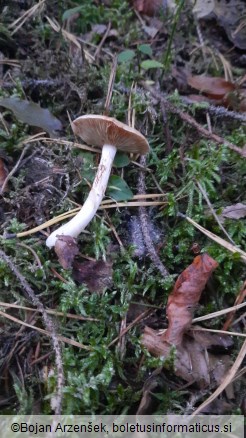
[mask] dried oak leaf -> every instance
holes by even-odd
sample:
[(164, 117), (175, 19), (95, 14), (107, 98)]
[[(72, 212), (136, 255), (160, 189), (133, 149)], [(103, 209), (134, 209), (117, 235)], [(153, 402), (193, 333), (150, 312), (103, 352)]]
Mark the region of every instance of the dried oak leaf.
[(70, 236), (58, 235), (58, 236), (54, 249), (58, 257), (59, 262), (64, 269), (68, 269), (72, 266), (75, 256), (79, 253), (79, 249), (76, 240)]
[(201, 294), (208, 280), (212, 273), (219, 264), (207, 254), (205, 253), (195, 257), (192, 264), (190, 265), (180, 274), (168, 299), (167, 306), (168, 328), (164, 335), (163, 339), (171, 344), (177, 345), (181, 344), (184, 332), (190, 327), (193, 316), (193, 313), (200, 299)]
[(75, 261), (73, 267), (73, 273), (72, 273), (74, 280), (81, 284), (84, 283), (86, 284), (90, 292), (103, 293), (104, 289), (112, 285), (112, 276), (113, 272), (112, 267), (112, 262), (96, 261), (89, 261), (81, 262)]

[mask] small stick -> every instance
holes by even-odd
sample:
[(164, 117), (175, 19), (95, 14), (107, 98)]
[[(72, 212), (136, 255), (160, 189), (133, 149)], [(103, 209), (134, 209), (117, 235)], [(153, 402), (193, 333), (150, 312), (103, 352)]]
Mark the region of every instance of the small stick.
[(36, 306), (38, 311), (42, 314), (42, 317), (46, 328), (50, 334), (55, 354), (55, 359), (57, 371), (57, 391), (56, 398), (55, 415), (60, 415), (62, 410), (63, 389), (64, 383), (64, 373), (63, 368), (61, 348), (58, 339), (55, 327), (53, 321), (49, 316), (46, 311), (42, 303), (37, 296), (24, 277), (19, 271), (9, 256), (6, 255), (5, 252), (0, 249), (0, 256), (5, 262), (14, 274), (19, 281), (24, 290), (34, 306)]
[(111, 22), (109, 22), (106, 30), (97, 48), (95, 52), (94, 57), (96, 59), (101, 51), (103, 45), (105, 41), (109, 34), (111, 27)]
[(8, 182), (10, 179), (15, 173), (17, 171), (20, 164), (25, 154), (29, 148), (30, 146), (28, 143), (23, 150), (17, 162), (13, 168), (9, 173), (5, 179), (3, 184), (0, 190), (0, 194), (1, 196), (4, 192)]
[(213, 240), (221, 246), (233, 253), (239, 253), (241, 260), (243, 260), (245, 264), (246, 262), (246, 252), (245, 252), (236, 246), (235, 246), (218, 236), (206, 229), (200, 225), (195, 221), (189, 217), (181, 213), (178, 213), (178, 216), (184, 218), (195, 227), (212, 240)]
[[(242, 288), (240, 289), (239, 294), (238, 294), (234, 304), (235, 305), (241, 304), (245, 299), (246, 297), (246, 281), (245, 281)], [(236, 310), (235, 310), (230, 313), (229, 314), (223, 326), (223, 330), (228, 330), (233, 320)]]
[[(74, 319), (82, 321), (100, 321), (99, 319), (88, 317), (84, 317), (82, 316), (69, 313), (66, 313), (60, 312), (56, 310), (48, 309), (47, 308), (45, 309), (48, 314), (54, 315), (57, 317), (59, 316), (65, 318)], [(0, 301), (0, 307), (2, 306), (6, 308), (9, 308), (22, 309), (26, 311), (35, 312), (37, 311), (40, 312), (38, 309), (30, 308), (31, 307), (22, 306), (17, 304), (7, 303)]]
[[(163, 277), (169, 276), (169, 274), (166, 268), (163, 264), (159, 256), (156, 251), (149, 233), (150, 225), (150, 221), (148, 213), (145, 207), (141, 206), (139, 208), (139, 214), (141, 226), (145, 244), (148, 250), (149, 256), (155, 266), (159, 271)], [(139, 173), (138, 186), (138, 194), (145, 194), (145, 175), (142, 168)], [(140, 160), (141, 165), (144, 166), (146, 163), (146, 157), (142, 156)]]
[(221, 137), (216, 134), (210, 132), (205, 128), (203, 127), (191, 116), (175, 106), (166, 98), (162, 96), (156, 91), (152, 88), (143, 84), (144, 88), (148, 90), (153, 97), (159, 101), (164, 103), (168, 111), (172, 113), (176, 114), (183, 120), (198, 131), (204, 137), (208, 138), (218, 144), (224, 144), (230, 149), (244, 157), (246, 157), (246, 149), (244, 148), (242, 149), (234, 144)]
[[(150, 226), (150, 221), (148, 213), (146, 208), (142, 204), (139, 207), (139, 215), (144, 242), (148, 251), (149, 256), (153, 263), (156, 267), (161, 273), (165, 277), (169, 275), (169, 274), (165, 267), (161, 261), (156, 251), (149, 233)], [(144, 170), (146, 166), (146, 156), (141, 156), (140, 161), (141, 168), (140, 169), (138, 181), (138, 195), (146, 195), (145, 182), (145, 174)], [(128, 109), (128, 122), (132, 128), (134, 127), (135, 121), (135, 109), (131, 109), (131, 102), (132, 90), (136, 91), (136, 85), (132, 84), (129, 102)], [(146, 201), (144, 198), (142, 202)]]
[(120, 335), (115, 338), (115, 339), (111, 341), (107, 348), (109, 348), (113, 345), (123, 336), (133, 327), (146, 317), (150, 312), (150, 310), (148, 309), (146, 310), (135, 318), (125, 329), (121, 330)]

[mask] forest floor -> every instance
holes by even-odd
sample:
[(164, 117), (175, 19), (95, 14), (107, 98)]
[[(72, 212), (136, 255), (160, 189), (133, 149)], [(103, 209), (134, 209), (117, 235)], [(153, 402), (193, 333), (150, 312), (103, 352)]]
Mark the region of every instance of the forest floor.
[[(1, 369), (0, 414), (92, 414), (242, 414), (246, 414), (245, 354), (246, 236), (246, 138), (245, 134), (246, 108), (244, 26), (240, 24), (245, 2), (214, 2), (214, 10), (205, 11), (207, 2), (203, 1), (203, 11), (192, 9), (190, 2), (107, 1), (69, 0), (58, 1), (2, 0), (2, 18), (0, 26), (0, 191), (1, 244), (0, 249), (0, 363)], [(73, 134), (70, 121), (84, 114), (108, 115), (140, 131), (149, 142), (150, 152), (145, 156), (117, 153), (103, 202), (88, 227), (71, 244), (61, 239), (62, 250), (49, 249), (45, 243), (47, 237), (58, 225), (83, 204), (93, 182), (100, 157), (98, 150)]]

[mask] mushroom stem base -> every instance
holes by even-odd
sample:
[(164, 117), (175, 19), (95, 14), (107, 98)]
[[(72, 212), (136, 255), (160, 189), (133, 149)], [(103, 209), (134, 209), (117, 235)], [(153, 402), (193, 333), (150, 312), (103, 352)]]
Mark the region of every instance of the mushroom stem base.
[(111, 170), (115, 155), (117, 150), (115, 146), (107, 144), (105, 144), (102, 149), (102, 153), (101, 158), (97, 172), (90, 192), (88, 196), (79, 213), (68, 222), (60, 227), (56, 230), (52, 232), (46, 241), (46, 245), (50, 248), (54, 246), (56, 242), (58, 235), (66, 235), (76, 238), (86, 227), (95, 215), (98, 208), (104, 196)]

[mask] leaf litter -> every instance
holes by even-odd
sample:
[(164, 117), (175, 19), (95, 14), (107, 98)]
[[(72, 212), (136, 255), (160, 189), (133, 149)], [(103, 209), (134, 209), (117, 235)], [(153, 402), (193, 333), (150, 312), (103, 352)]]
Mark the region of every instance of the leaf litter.
[(144, 347), (152, 354), (156, 356), (160, 356), (163, 361), (163, 365), (165, 368), (165, 362), (173, 350), (174, 352), (174, 370), (175, 374), (191, 384), (195, 382), (203, 389), (215, 383), (220, 384), (231, 363), (229, 356), (223, 355), (215, 355), (207, 350), (212, 346), (227, 348), (233, 346), (230, 337), (225, 335), (201, 334), (190, 330), (194, 313), (196, 309), (202, 293), (206, 285), (214, 270), (218, 267), (218, 263), (212, 258), (207, 253), (196, 256), (192, 263), (180, 274), (168, 299), (167, 306), (168, 327), (163, 334), (146, 326), (141, 340)]
[[(233, 343), (230, 336), (222, 336), (218, 333), (216, 334), (206, 333), (198, 326), (191, 327), (190, 324), (191, 324), (190, 320), (197, 307), (203, 287), (206, 286), (206, 276), (210, 276), (212, 272), (215, 268), (211, 262), (211, 273), (208, 268), (210, 263), (205, 263), (209, 261), (205, 257), (203, 269), (199, 266), (203, 264), (201, 261), (205, 255), (203, 254), (202, 258), (194, 263), (192, 268), (185, 272), (183, 278), (173, 291), (168, 301), (168, 309), (169, 325), (167, 330), (163, 333), (158, 332), (147, 326), (147, 332), (149, 329), (149, 338), (157, 342), (157, 346), (161, 352), (161, 356), (166, 355), (165, 357), (174, 357), (174, 363), (177, 364), (177, 373), (179, 372), (182, 379), (185, 379), (188, 383), (188, 385), (194, 384), (193, 390), (197, 386), (203, 389), (206, 388), (212, 389), (215, 382), (220, 382), (223, 378), (224, 372), (230, 365), (226, 360), (230, 361), (228, 354), (221, 355), (221, 361), (222, 367), (218, 368), (219, 356), (213, 355), (213, 349), (224, 349), (227, 354), (232, 346), (233, 348)], [(71, 274), (71, 279), (75, 280), (76, 285), (85, 284), (91, 293), (97, 292), (101, 293), (102, 299), (106, 298), (103, 293), (106, 283), (106, 287), (112, 288), (112, 279), (114, 272), (111, 263), (100, 260), (94, 261), (90, 260), (82, 263), (79, 258), (78, 247), (73, 248), (67, 252), (64, 249), (60, 250), (61, 265), (66, 268), (72, 269)], [(157, 56), (158, 50), (156, 51), (158, 45), (162, 48), (162, 43), (161, 38), (168, 37), (168, 30), (166, 30), (166, 23), (168, 29), (168, 22), (162, 21), (161, 26), (153, 24), (157, 16), (161, 10), (156, 8), (155, 10), (150, 11), (151, 18), (144, 16), (137, 15), (143, 31), (147, 34), (143, 37), (141, 34), (141, 38), (147, 38), (148, 34), (149, 41), (141, 40), (136, 43), (135, 41), (129, 45), (130, 50), (136, 54), (133, 58), (131, 55), (129, 61), (123, 60), (121, 67), (123, 70), (126, 66), (126, 62), (132, 63), (131, 62), (134, 58), (134, 63), (139, 56), (141, 60), (140, 69), (144, 69), (144, 74), (146, 81), (151, 78), (152, 82), (158, 77), (158, 68), (156, 71), (157, 77), (152, 76), (151, 70), (154, 66), (162, 69), (163, 63), (160, 57), (158, 62), (154, 59), (150, 60), (146, 59), (142, 60), (141, 56), (145, 55), (153, 57)], [(96, 49), (97, 53), (99, 54), (97, 60), (98, 64), (92, 66), (97, 68), (100, 72), (100, 67), (103, 60), (99, 50), (98, 52), (97, 48), (101, 49), (101, 47), (94, 45), (93, 42), (96, 38), (93, 39), (93, 31), (94, 33), (94, 37), (98, 37), (99, 34), (92, 24), (91, 29), (90, 36), (87, 41), (86, 33), (82, 38), (79, 37), (75, 37), (75, 25), (78, 18), (75, 13), (75, 15), (72, 22), (63, 23), (63, 28), (60, 26), (56, 20), (53, 21), (47, 18), (48, 21), (52, 29), (57, 33), (57, 38), (56, 43), (60, 37), (65, 39), (66, 43), (69, 47), (69, 56), (72, 56), (69, 60), (72, 64), (76, 65), (76, 60), (74, 55), (73, 44), (76, 44), (76, 46), (80, 55), (82, 64), (88, 60), (91, 65), (95, 59), (93, 55), (87, 56), (91, 48), (94, 55)], [(198, 88), (193, 87), (205, 95), (201, 98), (207, 98), (209, 102), (219, 100), (226, 100), (228, 92), (231, 93), (237, 92), (237, 84), (232, 81), (226, 81), (222, 78), (218, 77), (217, 79), (212, 77), (205, 76), (205, 89), (203, 83), (198, 84)], [(166, 196), (164, 201), (157, 203), (150, 202), (148, 203), (139, 198), (139, 201), (135, 196), (133, 202), (112, 202), (112, 200), (105, 201), (102, 205), (102, 209), (107, 207), (119, 210), (119, 207), (133, 207), (133, 208), (144, 205), (152, 207), (153, 215), (157, 213), (157, 209), (155, 209), (158, 205), (169, 209), (172, 201), (166, 202)], [(147, 294), (155, 296), (155, 292), (156, 284), (149, 286), (147, 281), (151, 280), (153, 266), (150, 265), (149, 270), (143, 253), (143, 257), (140, 263), (138, 263), (138, 268), (139, 272), (135, 275), (139, 276), (146, 275), (146, 291), (144, 288), (144, 294), (143, 298), (145, 301)], [(88, 111), (92, 106), (93, 110), (98, 110), (99, 100), (94, 107), (94, 102), (92, 103), (87, 95), (84, 102), (80, 92), (83, 87), (83, 79), (82, 77), (83, 69), (79, 63), (80, 78), (79, 91), (76, 91), (76, 99), (78, 95), (81, 100), (79, 103), (80, 111)], [(116, 31), (110, 35), (107, 41), (108, 45), (104, 53), (110, 52), (113, 46), (113, 52), (119, 42), (121, 33), (119, 28), (119, 32)], [(123, 291), (124, 285), (122, 285), (121, 296), (121, 300), (123, 300), (123, 295), (132, 294), (132, 289), (139, 288), (140, 278), (135, 277), (127, 292)], [(151, 2), (143, 1), (134, 3), (140, 5), (139, 13), (144, 14), (149, 6), (151, 9)], [(45, 125), (42, 129), (49, 133), (53, 137), (55, 124), (50, 126), (49, 120)], [(191, 294), (187, 294), (187, 302), (185, 308), (185, 299), (182, 303), (182, 288), (184, 287), (186, 296), (187, 288), (190, 287), (192, 292), (194, 292), (194, 296)], [(175, 184), (171, 183), (169, 188), (170, 179), (166, 187), (165, 181), (161, 186), (162, 188), (170, 190), (169, 195), (175, 190)], [(156, 389), (156, 382), (148, 386), (144, 386), (143, 390), (146, 390), (149, 394)], [(84, 51), (81, 47), (80, 41), (85, 37), (83, 44), (86, 45), (88, 40), (90, 40), (91, 46), (89, 44), (89, 51)], [(115, 194), (120, 194), (121, 197), (124, 191), (124, 188), (119, 188), (116, 184), (112, 184)], [(32, 16), (30, 14), (26, 14), (20, 22), (21, 26), (26, 26), (26, 19), (31, 21)], [(140, 314), (139, 320), (134, 322), (134, 326), (142, 320), (143, 325), (146, 323), (151, 325), (150, 320), (147, 320)], [(139, 43), (147, 42), (148, 52), (141, 52)], [(77, 113), (77, 108), (75, 103), (74, 105), (74, 99), (70, 99), (69, 105), (72, 109), (72, 112)], [(152, 106), (152, 102), (149, 109), (150, 113), (145, 117), (151, 119), (153, 116), (154, 112), (154, 103)], [(172, 383), (172, 389), (179, 386), (180, 381), (174, 377)], [(125, 335), (131, 327), (129, 323), (126, 329), (120, 330), (120, 337)], [(168, 76), (168, 81), (167, 90), (170, 91), (172, 86), (172, 78)], [(178, 323), (175, 317), (174, 311), (177, 311), (177, 315), (180, 315), (181, 321), (183, 320), (182, 324)], [(154, 328), (159, 328), (164, 326), (162, 324), (158, 324), (158, 318), (155, 316), (155, 324)], [(201, 283), (198, 287), (198, 278), (199, 276), (196, 272), (196, 268), (200, 273), (199, 268), (201, 271)], [(122, 47), (122, 43), (119, 48), (120, 53), (128, 51), (128, 47)], [(53, 214), (54, 210), (53, 207), (46, 210), (46, 217), (50, 217), (51, 209)], [(171, 243), (167, 242), (167, 250), (175, 253), (176, 249), (174, 248), (170, 249)], [(177, 266), (176, 261), (170, 269), (170, 272), (175, 273)], [(68, 143), (65, 139), (60, 141), (63, 142), (64, 150), (68, 150)], [(57, 290), (56, 288), (55, 292), (61, 291), (63, 295), (64, 290), (60, 288), (59, 283), (56, 281)], [(78, 201), (73, 203), (77, 206), (81, 199), (78, 195), (78, 198), (74, 197), (72, 201)], [(32, 236), (30, 239), (31, 245), (37, 241), (36, 236)], [(74, 187), (69, 183), (70, 195), (74, 194)], [(44, 227), (38, 225), (33, 232), (41, 231)], [(171, 223), (173, 219), (171, 213), (170, 220), (166, 218), (168, 225), (172, 227)], [(160, 251), (160, 256), (163, 257), (162, 247), (157, 246), (157, 250)], [(193, 75), (193, 85), (195, 80), (199, 82), (198, 75)], [(107, 26), (103, 24), (102, 34), (107, 31)], [(28, 113), (29, 121), (25, 122), (30, 126), (39, 126), (30, 124), (31, 119)], [(146, 32), (146, 28), (151, 29), (152, 25), (153, 34)], [(71, 213), (65, 214), (63, 212), (59, 219), (64, 218)], [(54, 220), (46, 222), (46, 226), (54, 224)], [(157, 5), (164, 2), (152, 2), (152, 7)], [(237, 251), (236, 247), (226, 248), (234, 252)], [(125, 367), (126, 363), (124, 363), (125, 358), (122, 356), (122, 367)], [(180, 178), (180, 173), (175, 171), (175, 177)], [(125, 273), (123, 267), (122, 272), (122, 277), (125, 281)], [(129, 67), (129, 78), (132, 73), (132, 66)], [(27, 231), (22, 234), (21, 232), (16, 235), (29, 235)], [(161, 159), (165, 160), (165, 153), (162, 152)], [(186, 241), (182, 242), (180, 240), (180, 247), (186, 244)], [(141, 369), (141, 361), (135, 365)], [(186, 153), (184, 149), (180, 154), (181, 162), (182, 160), (181, 155)], [(77, 83), (77, 81), (74, 75), (71, 80)], [(62, 236), (62, 240), (67, 244), (65, 236)], [(245, 294), (241, 293), (241, 299), (245, 299)], [(89, 245), (86, 243), (86, 253), (89, 249)], [(179, 219), (177, 219), (174, 229), (179, 226), (177, 223)], [(177, 60), (177, 65), (180, 62), (179, 53)], [(175, 152), (171, 150), (173, 146), (171, 143), (169, 152)], [(37, 285), (37, 290), (41, 291), (43, 289)], [(158, 370), (156, 370), (156, 378), (158, 381)], [(83, 51), (86, 59), (82, 59), (82, 54)], [(147, 273), (141, 268), (146, 266)], [(84, 357), (83, 356), (83, 364), (88, 358)], [(118, 109), (115, 104), (115, 102), (113, 102), (114, 109)], [(88, 69), (86, 72), (86, 79), (88, 79)], [(117, 89), (118, 96), (116, 97), (122, 98)], [(155, 144), (153, 144), (153, 152), (155, 153)], [(124, 171), (123, 170), (120, 177), (124, 177)], [(177, 140), (172, 138), (173, 145)], [(59, 43), (56, 47), (59, 53)], [(90, 300), (90, 294), (85, 298)], [(198, 360), (198, 366), (196, 366), (195, 360)], [(67, 287), (71, 286), (67, 280)], [(146, 27), (145, 22), (151, 25)], [(112, 41), (111, 37), (115, 38), (112, 45)], [(143, 116), (142, 106), (140, 112)], [(217, 236), (213, 235), (215, 242)], [(223, 143), (220, 138), (218, 143)], [(133, 194), (129, 194), (129, 200)], [(156, 124), (156, 133), (158, 133), (157, 126)], [(130, 348), (134, 349), (133, 343)], [(17, 111), (17, 118), (19, 118), (19, 114)], [(169, 124), (167, 118), (165, 123)], [(191, 367), (188, 366), (188, 362), (190, 362)], [(59, 141), (55, 142), (60, 146)], [(168, 3), (173, 3), (171, 2), (165, 2), (165, 5)], [(65, 32), (67, 28), (70, 32)], [(120, 118), (122, 114), (119, 110)], [(51, 115), (47, 115), (48, 120)], [(185, 131), (185, 135), (190, 136)], [(133, 276), (132, 271), (129, 276)], [(171, 136), (175, 137), (174, 132)], [(175, 43), (173, 46), (175, 52)], [(163, 86), (165, 87), (165, 78)], [(118, 305), (118, 296), (116, 299)], [(136, 92), (136, 97), (140, 97), (137, 94)], [(147, 200), (147, 196), (151, 196), (149, 193), (146, 197)], [(29, 269), (27, 274), (30, 275)], [(15, 25), (19, 25), (18, 21)], [(163, 22), (165, 22), (165, 26), (163, 26)], [(137, 72), (141, 75), (141, 71)], [(25, 94), (29, 97), (29, 93)], [(198, 128), (198, 132), (202, 132)], [(59, 186), (57, 190), (61, 190)], [(115, 199), (115, 195), (111, 197)], [(224, 247), (226, 247), (226, 243), (224, 243)], [(115, 285), (120, 289), (119, 285)], [(71, 309), (72, 313), (75, 309)], [(129, 355), (126, 360), (127, 361), (129, 359)], [(92, 373), (97, 374), (93, 370)], [(86, 69), (89, 67), (86, 64)], [(242, 95), (243, 97), (243, 91), (241, 90)], [(138, 107), (138, 102), (135, 106)], [(169, 108), (166, 108), (168, 113)], [(25, 266), (22, 260), (21, 263)], [(123, 304), (126, 304), (126, 299)], [(66, 54), (66, 61), (67, 59), (67, 52)], [(65, 210), (58, 210), (59, 212)], [(188, 243), (189, 248), (190, 239)], [(76, 372), (75, 367), (73, 371)], [(39, 147), (40, 143), (36, 146)], [(183, 170), (185, 171), (185, 165)], [(75, 180), (75, 181), (77, 185), (77, 180)], [(207, 234), (208, 237), (212, 237)], [(233, 315), (229, 316), (233, 318)], [(212, 361), (214, 356), (214, 362)], [(243, 252), (241, 255), (244, 256)], [(87, 150), (92, 150), (88, 148)], [(158, 289), (158, 294), (160, 290)], [(151, 115), (152, 110), (153, 114)], [(184, 282), (185, 288), (183, 285)], [(40, 101), (42, 101), (41, 97)], [(46, 160), (47, 164), (48, 160)], [(100, 355), (98, 355), (99, 359)], [(101, 394), (101, 387), (100, 392)]]

